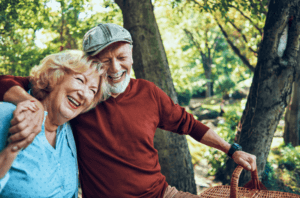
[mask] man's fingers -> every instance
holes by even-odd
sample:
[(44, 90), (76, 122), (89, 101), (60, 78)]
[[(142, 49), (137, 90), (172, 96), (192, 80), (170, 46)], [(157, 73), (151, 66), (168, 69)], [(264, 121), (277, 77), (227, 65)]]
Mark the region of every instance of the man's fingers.
[(16, 151), (21, 150), (27, 148), (27, 146), (31, 144), (33, 141), (35, 137), (35, 134), (33, 133), (31, 133), (27, 138), (17, 143), (12, 147), (12, 151)]
[(243, 163), (239, 165), (243, 166), (244, 169), (250, 171), (252, 171), (252, 167), (249, 163), (245, 162), (247, 163)]
[(254, 155), (252, 155), (250, 159), (250, 161), (251, 171), (255, 171), (257, 169), (256, 160), (256, 156)]
[(241, 151), (236, 151), (233, 155), (233, 159), (236, 163), (240, 165), (246, 170), (251, 171), (255, 171), (256, 169), (256, 157), (254, 155)]

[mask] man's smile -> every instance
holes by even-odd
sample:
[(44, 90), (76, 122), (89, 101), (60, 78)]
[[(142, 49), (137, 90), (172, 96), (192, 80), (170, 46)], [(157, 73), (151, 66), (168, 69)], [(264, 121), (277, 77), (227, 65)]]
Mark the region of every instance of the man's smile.
[(114, 74), (110, 74), (108, 75), (109, 79), (111, 79), (113, 81), (117, 81), (121, 79), (124, 75), (126, 72), (126, 70), (123, 70)]

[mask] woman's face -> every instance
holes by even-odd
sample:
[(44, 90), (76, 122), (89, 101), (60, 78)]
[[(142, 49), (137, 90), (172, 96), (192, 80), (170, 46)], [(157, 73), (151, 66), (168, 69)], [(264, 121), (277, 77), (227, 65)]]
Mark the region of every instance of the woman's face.
[(91, 68), (86, 71), (82, 73), (68, 74), (65, 75), (63, 81), (52, 90), (47, 98), (47, 104), (51, 103), (47, 107), (48, 115), (52, 121), (59, 125), (75, 117), (91, 105), (95, 96), (98, 91), (100, 76), (98, 72), (96, 72), (94, 68)]

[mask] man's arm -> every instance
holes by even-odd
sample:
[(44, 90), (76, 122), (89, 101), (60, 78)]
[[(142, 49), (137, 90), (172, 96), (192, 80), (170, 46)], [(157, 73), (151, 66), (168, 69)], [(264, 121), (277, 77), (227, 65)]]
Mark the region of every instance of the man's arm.
[(22, 77), (7, 75), (0, 75), (0, 101), (4, 101), (4, 96), (7, 91), (14, 86), (19, 86), (27, 90), (29, 89), (28, 84), (29, 86), (29, 78), (27, 77)]
[[(204, 135), (200, 141), (202, 143), (206, 145), (217, 149), (222, 151), (227, 154), (229, 150), (231, 147), (231, 145), (223, 139), (215, 132), (211, 129), (209, 129)], [(254, 155), (241, 151), (236, 151), (232, 156), (232, 158), (235, 162), (236, 163), (242, 166), (243, 166), (243, 168), (247, 170), (252, 171), (256, 170), (256, 158)]]
[[(29, 82), (28, 78), (21, 77), (5, 76), (0, 76), (0, 85), (1, 83), (0, 91), (0, 99), (2, 98), (4, 101), (11, 102), (18, 106), (14, 112), (14, 116), (11, 122), (11, 127), (8, 131), (12, 134), (9, 139), (12, 143), (16, 143), (12, 149), (15, 151), (20, 149), (25, 148), (31, 143), (36, 135), (41, 131), (41, 127), (44, 115), (44, 110), (43, 106), (40, 102), (25, 91), (24, 88), (28, 89)], [(34, 112), (29, 111), (22, 108), (22, 102), (28, 102), (28, 100), (35, 102), (38, 110)]]
[[(174, 104), (170, 97), (168, 97), (160, 88), (156, 88), (157, 101), (160, 108), (160, 122), (158, 126), (166, 130), (176, 132), (180, 134), (188, 134), (196, 140), (208, 146), (215, 148), (224, 152), (227, 154), (231, 146), (230, 144), (223, 139), (215, 132), (211, 129), (200, 122), (194, 119), (193, 115), (188, 113), (182, 108), (179, 106)], [(233, 154), (232, 158), (237, 164), (241, 165), (245, 169), (254, 171), (256, 168), (256, 157), (248, 153), (241, 151), (237, 151)]]
[(3, 96), (3, 101), (10, 102), (16, 105), (21, 102), (27, 100), (36, 100), (36, 99), (25, 91), (24, 88), (21, 87), (17, 85), (12, 87), (5, 92)]

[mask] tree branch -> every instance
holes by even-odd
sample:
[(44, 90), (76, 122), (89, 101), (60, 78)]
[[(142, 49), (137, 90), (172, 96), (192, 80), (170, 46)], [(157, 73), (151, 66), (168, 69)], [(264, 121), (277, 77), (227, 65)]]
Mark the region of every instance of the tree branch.
[(293, 18), (290, 25), (289, 26), (288, 33), (288, 37), (286, 49), (285, 53), (283, 58), (287, 60), (291, 65), (295, 67), (297, 64), (297, 57), (299, 50), (300, 29), (300, 27), (300, 13), (296, 13), (299, 15), (298, 17), (293, 17)]
[[(216, 49), (216, 47), (220, 38), (218, 35), (215, 39), (215, 41), (213, 45), (212, 49)], [(216, 52), (216, 50), (214, 50), (212, 55), (212, 59), (214, 59)]]
[(240, 50), (230, 41), (228, 36), (224, 29), (223, 28), (220, 24), (218, 20), (215, 18), (216, 21), (223, 34), (227, 41), (230, 46), (235, 53), (249, 69), (253, 72), (254, 72), (255, 68), (251, 65), (245, 56), (241, 54)]
[(258, 61), (262, 61), (259, 59), (265, 59), (270, 60), (274, 59), (274, 56), (278, 56), (277, 52), (278, 50), (278, 43), (280, 38), (280, 34), (281, 34), (288, 23), (290, 16), (290, 8), (291, 6), (295, 6), (293, 2), (290, 0), (286, 1), (276, 1), (276, 3), (275, 4), (273, 0), (269, 6), (269, 11), (266, 18), (266, 23), (264, 29), (264, 35), (259, 51), (265, 52), (263, 53), (259, 53), (258, 60)]
[[(230, 19), (229, 22), (242, 36), (245, 42), (248, 43), (248, 41), (245, 35), (246, 34), (243, 34), (241, 29), (236, 26)], [(253, 48), (252, 47), (248, 47), (250, 50), (251, 51), (254, 53), (257, 53), (257, 51), (253, 50)]]
[(200, 52), (202, 53), (202, 51), (199, 43), (195, 41), (195, 40), (192, 33), (188, 30), (187, 29), (183, 29), (186, 34), (188, 37)]
[(260, 35), (264, 34), (262, 33), (262, 29), (257, 26), (252, 20), (250, 20), (252, 19), (247, 16), (240, 10), (235, 6), (231, 5), (228, 6), (234, 8), (239, 12), (240, 12), (240, 14), (250, 21), (253, 25), (260, 33)]

